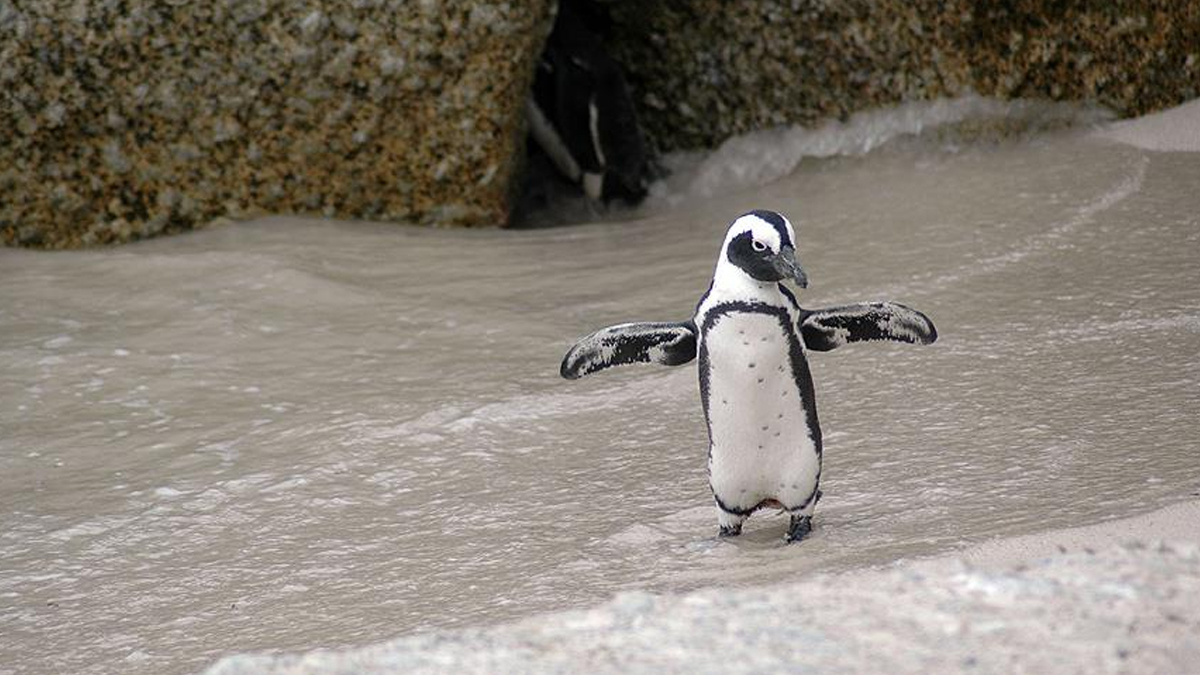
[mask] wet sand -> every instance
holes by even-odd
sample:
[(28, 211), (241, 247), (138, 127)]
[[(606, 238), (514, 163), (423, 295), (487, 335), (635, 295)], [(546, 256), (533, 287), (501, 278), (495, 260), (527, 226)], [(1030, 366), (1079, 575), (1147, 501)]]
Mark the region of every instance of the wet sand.
[[(504, 672), (631, 672), (746, 673), (772, 670), (862, 673), (994, 672), (1075, 673), (1176, 673), (1193, 671), (1200, 654), (1200, 499), (1200, 490), (1191, 487), (1188, 500), (1131, 517), (987, 540), (951, 553), (834, 574), (808, 576), (804, 581), (746, 588), (711, 577), (707, 589), (692, 593), (657, 596), (641, 592), (625, 593), (594, 609), (533, 617), (500, 627), (434, 632), (356, 650), (283, 656), (236, 656), (220, 662), (209, 675), (239, 675), (243, 673)], [(1200, 101), (1162, 114), (1109, 126), (1096, 135), (1152, 151), (1196, 151), (1200, 124)], [(1023, 258), (1033, 250), (1012, 252), (983, 262), (1002, 265)], [(658, 536), (652, 532), (633, 541), (641, 546)], [(791, 563), (792, 574), (803, 574), (804, 566)], [(1186, 408), (1196, 401), (1186, 397), (1176, 402)], [(1145, 481), (1150, 487), (1163, 481), (1154, 475)], [(1055, 236), (1072, 234), (1063, 226)]]
[[(970, 100), (881, 111), (814, 130), (794, 129), (739, 139), (685, 171), (645, 211), (570, 228), (482, 233), (276, 217), (118, 248), (57, 254), (0, 249), (0, 632), (0, 673), (193, 673), (226, 655), (267, 650), (350, 649), (400, 637), (498, 625), (564, 610), (587, 610), (630, 590), (670, 598), (705, 589), (731, 602), (804, 580), (963, 551), (972, 545), (1154, 512), (1200, 493), (1200, 266), (1199, 154), (1145, 150), (1093, 137), (1089, 112), (1066, 129), (964, 139), (956, 127), (1037, 129), (1043, 116), (1062, 122), (1062, 108)], [(826, 453), (815, 533), (800, 547), (781, 546), (785, 517), (756, 514), (736, 542), (719, 542), (705, 471), (706, 438), (694, 368), (631, 368), (568, 383), (558, 376), (559, 358), (575, 338), (612, 322), (686, 319), (706, 286), (728, 219), (759, 206), (791, 216), (811, 283), (799, 300), (807, 308), (890, 298), (929, 312), (942, 336), (935, 345), (857, 344), (811, 357)], [(1186, 581), (1189, 562), (1168, 562)], [(946, 577), (927, 592), (949, 592)], [(713, 184), (731, 192), (705, 197)]]
[(993, 672), (1098, 673), (1179, 673), (1193, 670), (1200, 650), (1200, 501), (1191, 501), (1139, 516), (1101, 524), (996, 540), (950, 555), (877, 569), (814, 577), (798, 583), (738, 590), (716, 588), (672, 597), (629, 592), (591, 610), (539, 616), (496, 628), (436, 632), (355, 650), (280, 656), (239, 656), (226, 659), (209, 670), (207, 675), (431, 672), (503, 673), (638, 672), (747, 673), (772, 670), (865, 673)]

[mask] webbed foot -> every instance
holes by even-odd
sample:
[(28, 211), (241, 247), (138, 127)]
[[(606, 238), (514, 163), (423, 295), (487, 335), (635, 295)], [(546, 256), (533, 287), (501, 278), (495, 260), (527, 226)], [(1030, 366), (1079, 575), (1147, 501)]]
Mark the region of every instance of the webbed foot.
[(742, 524), (740, 523), (729, 525), (719, 525), (718, 537), (724, 538), (737, 536), (741, 534)]
[(811, 516), (803, 515), (792, 515), (790, 521), (788, 531), (785, 537), (785, 543), (789, 544), (800, 541), (808, 535), (812, 530)]

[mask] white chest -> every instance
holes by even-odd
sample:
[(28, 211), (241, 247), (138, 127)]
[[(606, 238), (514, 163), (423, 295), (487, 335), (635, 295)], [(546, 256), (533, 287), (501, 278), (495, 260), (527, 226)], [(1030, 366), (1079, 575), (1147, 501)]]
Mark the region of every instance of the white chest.
[(701, 338), (706, 357), (708, 398), (707, 415), (711, 436), (710, 477), (715, 491), (728, 503), (752, 504), (765, 499), (777, 499), (786, 505), (801, 502), (815, 487), (820, 467), (793, 361), (789, 317), (757, 312), (735, 312), (723, 315), (713, 323)]

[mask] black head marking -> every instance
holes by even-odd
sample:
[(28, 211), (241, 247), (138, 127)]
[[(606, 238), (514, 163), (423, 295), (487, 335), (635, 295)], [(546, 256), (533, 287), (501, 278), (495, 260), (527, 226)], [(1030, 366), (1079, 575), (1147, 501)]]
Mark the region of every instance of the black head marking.
[(781, 246), (792, 246), (794, 249), (794, 244), (789, 236), (786, 222), (782, 215), (774, 211), (759, 209), (755, 209), (743, 215), (752, 215), (772, 225), (778, 233), (780, 238)]
[(735, 236), (729, 243), (727, 250), (727, 257), (731, 263), (740, 268), (757, 281), (772, 282), (779, 281), (782, 277), (773, 263), (775, 254), (768, 248), (762, 251), (755, 250), (753, 246), (754, 239), (751, 232), (747, 231)]

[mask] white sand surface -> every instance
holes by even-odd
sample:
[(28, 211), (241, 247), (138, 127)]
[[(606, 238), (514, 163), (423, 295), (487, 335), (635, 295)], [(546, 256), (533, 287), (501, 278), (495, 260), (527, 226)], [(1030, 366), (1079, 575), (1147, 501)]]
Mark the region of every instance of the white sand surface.
[(1190, 501), (1171, 506), (1140, 516), (1081, 527), (1029, 535), (998, 539), (966, 549), (949, 559), (961, 560), (969, 564), (990, 567), (1011, 566), (1067, 553), (1091, 553), (1117, 545), (1126, 545), (1150, 541), (1164, 541), (1179, 542), (1200, 546), (1200, 501)]
[(1200, 657), (1200, 503), (1194, 500), (1140, 516), (1096, 525), (994, 541), (946, 557), (899, 564), (893, 568), (817, 576), (791, 584), (736, 590), (715, 588), (676, 597), (627, 592), (594, 609), (539, 616), (503, 626), (421, 634), (358, 650), (275, 656), (235, 656), (211, 668), (210, 675), (253, 673), (412, 673), (435, 672), (501, 673), (634, 672), (742, 673), (773, 671), (875, 673), (981, 672), (986, 673), (1193, 673)]

